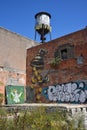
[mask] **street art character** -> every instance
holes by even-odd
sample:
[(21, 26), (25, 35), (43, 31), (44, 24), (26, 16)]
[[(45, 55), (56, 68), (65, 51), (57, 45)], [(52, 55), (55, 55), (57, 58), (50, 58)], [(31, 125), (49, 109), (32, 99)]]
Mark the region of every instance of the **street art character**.
[(32, 75), (33, 75), (31, 79), (32, 86), (31, 84), (32, 87), (34, 84), (42, 84), (48, 82), (49, 79), (47, 75), (49, 74), (47, 72), (45, 76), (42, 75), (42, 74), (44, 66), (44, 57), (46, 56), (47, 52), (48, 51), (44, 49), (40, 49), (38, 53), (32, 60), (30, 64), (32, 68)]
[(11, 92), (11, 96), (13, 97), (13, 100), (15, 103), (19, 103), (20, 102), (20, 98), (22, 94), (22, 92), (18, 93), (18, 92), (19, 91), (15, 90)]

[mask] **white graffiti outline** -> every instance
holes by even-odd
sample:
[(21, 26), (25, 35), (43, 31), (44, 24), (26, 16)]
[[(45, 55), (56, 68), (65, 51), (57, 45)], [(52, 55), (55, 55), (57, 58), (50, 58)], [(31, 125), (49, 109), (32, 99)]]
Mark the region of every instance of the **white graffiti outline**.
[(86, 102), (87, 98), (87, 89), (85, 89), (85, 85), (86, 86), (84, 82), (79, 82), (81, 83), (75, 82), (68, 82), (70, 83), (60, 84), (62, 85), (58, 84), (55, 86), (49, 86), (47, 90), (48, 99), (51, 101), (62, 102), (71, 102), (82, 103)]

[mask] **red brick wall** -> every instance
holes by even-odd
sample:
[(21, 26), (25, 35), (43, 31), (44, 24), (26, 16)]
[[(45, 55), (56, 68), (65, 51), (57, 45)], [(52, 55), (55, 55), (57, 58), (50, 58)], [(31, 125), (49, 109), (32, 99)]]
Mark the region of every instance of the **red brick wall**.
[[(57, 78), (57, 82), (65, 82), (66, 80), (69, 81), (72, 76), (72, 80), (74, 80), (75, 79), (76, 75), (74, 74), (70, 74), (73, 75), (73, 76), (68, 75), (68, 72), (69, 74), (71, 70), (71, 73), (76, 73), (77, 71), (77, 74), (80, 70), (84, 71), (80, 74), (82, 75), (81, 78), (84, 77), (84, 79), (87, 75), (87, 74), (84, 73), (86, 73), (87, 57), (87, 29), (85, 29), (80, 31), (79, 31), (62, 37), (55, 40), (51, 41), (47, 43), (41, 44), (35, 47), (31, 48), (27, 50), (27, 61), (26, 68), (27, 78), (27, 82), (26, 82), (28, 86), (32, 83), (31, 82), (32, 69), (30, 65), (31, 60), (36, 56), (41, 48), (46, 49), (48, 51), (47, 55), (44, 60), (45, 61), (45, 65), (44, 69), (46, 70), (51, 69), (55, 69), (55, 67), (53, 68), (47, 63), (54, 57), (54, 53), (57, 48), (62, 44), (64, 44), (69, 43), (74, 45), (74, 52), (75, 58), (73, 59), (68, 59), (61, 62), (56, 68), (56, 72), (52, 74), (49, 75), (55, 75), (49, 78), (55, 77), (55, 76), (58, 70), (58, 76), (56, 76), (55, 80), (54, 78), (52, 82), (56, 82), (55, 81)], [(84, 58), (84, 63), (81, 65), (77, 65), (76, 58), (81, 55), (79, 54), (82, 54)], [(65, 69), (67, 70), (64, 76), (65, 77), (65, 81), (63, 78), (63, 75), (64, 71), (63, 73), (61, 72)]]
[[(42, 71), (50, 70), (49, 75), (49, 82), (47, 83), (45, 83), (41, 86), (39, 87), (43, 87), (59, 83), (64, 83), (73, 81), (82, 80), (87, 80), (87, 48), (87, 28), (84, 29), (76, 32), (59, 38), (46, 43), (41, 44), (35, 47), (31, 48), (27, 50), (27, 56), (26, 73), (26, 82), (27, 86), (30, 86), (31, 84), (32, 71), (32, 67), (30, 65), (31, 60), (36, 56), (41, 48), (44, 49), (46, 49), (48, 52), (44, 60), (45, 64), (44, 66), (44, 70)], [(53, 67), (49, 64), (47, 63), (51, 60), (50, 59), (54, 58), (54, 54), (57, 49), (60, 45), (61, 45), (68, 43), (74, 46), (74, 58), (63, 60), (57, 66)], [(82, 54), (83, 56), (83, 64), (77, 64), (77, 57), (78, 57)]]

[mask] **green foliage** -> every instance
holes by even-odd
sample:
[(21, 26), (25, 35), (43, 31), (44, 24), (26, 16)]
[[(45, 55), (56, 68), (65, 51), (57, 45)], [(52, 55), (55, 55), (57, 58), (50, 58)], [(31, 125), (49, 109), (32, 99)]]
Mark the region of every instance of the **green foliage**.
[(32, 111), (27, 111), (29, 110), (21, 112), (19, 114), (15, 112), (14, 111), (14, 115), (13, 112), (10, 118), (9, 113), (6, 114), (6, 112), (4, 109), (3, 111), (5, 111), (5, 113), (2, 114), (2, 111), (0, 108), (0, 112), (1, 110), (0, 115), (0, 130), (80, 130), (80, 127), (83, 130), (84, 130), (83, 127), (82, 121), (81, 119), (83, 118), (78, 119), (78, 123), (76, 127), (75, 126), (76, 121), (74, 117), (73, 117), (67, 112), (63, 110), (59, 111), (61, 110), (54, 111), (52, 112), (46, 111), (48, 110), (44, 107), (41, 107)]
[(52, 59), (49, 63), (49, 64), (54, 66), (59, 64), (62, 60), (60, 57), (56, 57)]

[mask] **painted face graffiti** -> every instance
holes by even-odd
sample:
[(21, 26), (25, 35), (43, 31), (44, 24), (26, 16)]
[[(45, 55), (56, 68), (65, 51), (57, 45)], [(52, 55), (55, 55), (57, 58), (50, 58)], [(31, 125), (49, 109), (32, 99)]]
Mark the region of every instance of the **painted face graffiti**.
[(60, 84), (52, 86), (46, 87), (48, 88), (43, 89), (43, 94), (47, 99), (47, 96), (50, 101), (60, 102), (64, 102), (77, 103), (86, 103), (87, 99), (87, 85), (83, 82), (68, 82), (70, 83), (61, 84), (60, 86)]

